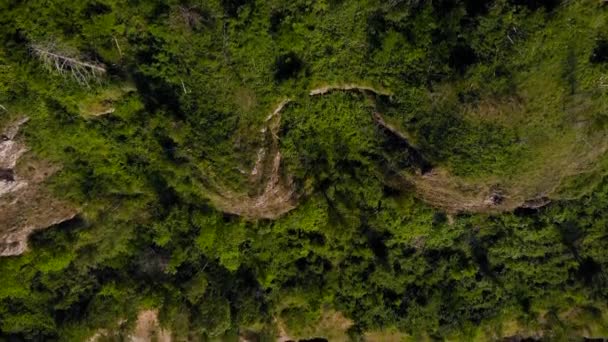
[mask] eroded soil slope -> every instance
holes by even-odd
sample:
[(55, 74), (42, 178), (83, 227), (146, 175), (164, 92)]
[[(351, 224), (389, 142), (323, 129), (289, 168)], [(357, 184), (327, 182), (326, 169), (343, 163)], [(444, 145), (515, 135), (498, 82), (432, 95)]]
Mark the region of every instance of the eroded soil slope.
[(18, 134), (22, 125), (26, 123), (28, 119), (22, 119), (8, 125), (0, 136), (0, 256), (20, 255), (27, 249), (27, 241), (30, 234), (36, 230), (47, 228), (73, 218), (77, 213), (76, 209), (68, 203), (56, 198), (43, 185), (44, 181), (58, 170), (57, 166), (35, 158), (27, 153), (27, 147)]
[[(511, 211), (517, 208), (537, 208), (549, 204), (551, 200), (564, 198), (560, 191), (565, 180), (595, 170), (598, 162), (608, 149), (608, 143), (604, 135), (592, 137), (581, 133), (581, 140), (559, 149), (559, 153), (543, 159), (546, 163), (532, 168), (528, 171), (506, 177), (482, 177), (472, 180), (453, 175), (444, 167), (430, 165), (425, 159), (423, 153), (415, 149), (411, 143), (411, 133), (390, 123), (377, 111), (372, 111), (371, 115), (375, 123), (387, 132), (406, 142), (420, 164), (416, 173), (400, 172), (409, 189), (413, 189), (418, 197), (431, 205), (450, 213), (469, 212), (496, 212)], [(257, 151), (257, 160), (249, 176), (250, 191), (246, 193), (220, 188), (212, 198), (212, 202), (223, 211), (252, 219), (266, 218), (275, 219), (293, 209), (297, 206), (296, 190), (290, 177), (281, 173), (281, 155), (278, 141), (281, 113), (285, 106), (293, 100), (289, 99), (280, 102), (266, 120), (266, 127), (261, 131), (262, 139), (267, 142)], [(312, 89), (308, 94), (313, 97), (328, 95), (336, 91), (355, 91), (368, 95), (372, 101), (378, 96), (391, 96), (390, 91), (352, 83), (327, 85)], [(592, 148), (582, 142), (592, 138), (594, 142)]]
[(213, 204), (222, 211), (251, 219), (257, 219), (262, 218), (275, 219), (296, 207), (297, 202), (294, 184), (291, 177), (283, 174), (281, 166), (282, 157), (279, 147), (279, 140), (278, 133), (280, 126), (282, 109), (292, 100), (286, 99), (278, 104), (265, 120), (265, 126), (260, 132), (263, 145), (257, 152), (257, 158), (248, 178), (249, 189), (244, 190), (232, 190), (224, 186), (218, 187), (210, 197)]

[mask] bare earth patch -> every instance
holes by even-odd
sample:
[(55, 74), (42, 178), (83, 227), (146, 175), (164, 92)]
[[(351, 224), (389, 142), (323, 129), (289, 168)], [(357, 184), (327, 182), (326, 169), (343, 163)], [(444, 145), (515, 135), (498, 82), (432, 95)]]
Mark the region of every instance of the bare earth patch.
[[(569, 198), (561, 192), (564, 184), (570, 179), (579, 175), (598, 171), (598, 162), (608, 150), (608, 139), (603, 135), (592, 135), (585, 132), (583, 127), (579, 124), (572, 139), (559, 146), (551, 146), (541, 151), (542, 155), (543, 165), (533, 165), (524, 172), (507, 177), (488, 177), (470, 180), (452, 175), (445, 168), (421, 164), (421, 171), (415, 174), (403, 174), (404, 181), (412, 185), (417, 196), (424, 201), (451, 214), (462, 212), (498, 212), (511, 211), (517, 208), (538, 208), (548, 204), (553, 199)], [(292, 100), (286, 99), (279, 103), (266, 120), (266, 127), (261, 130), (262, 139), (266, 142), (257, 152), (256, 160), (249, 175), (250, 188), (248, 192), (231, 190), (221, 186), (209, 197), (215, 206), (225, 212), (238, 215), (250, 219), (275, 219), (297, 207), (297, 196), (291, 177), (282, 173), (278, 131), (280, 126), (281, 112)], [(309, 91), (309, 96), (322, 96), (337, 91), (355, 91), (370, 95), (391, 96), (390, 91), (369, 86), (350, 83), (320, 86)], [(374, 111), (371, 117), (379, 126), (408, 143), (414, 153), (418, 152), (414, 145), (412, 136), (390, 123), (379, 113)], [(521, 110), (516, 101), (511, 101), (510, 111)], [(496, 111), (490, 113), (492, 117), (504, 116), (502, 112)], [(497, 107), (488, 103), (481, 109)], [(418, 158), (424, 163), (423, 156), (418, 153)]]
[[(297, 195), (291, 176), (283, 174), (281, 167), (281, 153), (279, 149), (279, 139), (278, 135), (281, 119), (281, 112), (293, 100), (284, 98), (265, 119), (266, 125), (261, 131), (262, 139), (266, 143), (257, 152), (256, 161), (249, 175), (249, 183), (252, 191), (245, 192), (231, 190), (226, 187), (219, 186), (209, 198), (216, 207), (225, 212), (241, 216), (250, 219), (275, 219), (297, 207)], [(387, 91), (366, 86), (354, 84), (341, 84), (320, 87), (310, 90), (310, 96), (324, 95), (333, 91), (356, 91), (372, 93), (379, 95), (392, 95)]]
[(164, 342), (171, 342), (171, 333), (161, 328), (158, 321), (158, 314), (157, 310), (144, 310), (139, 312), (138, 318), (135, 329), (130, 337), (129, 341), (136, 342), (147, 342), (151, 341)]
[(475, 183), (468, 183), (460, 179), (449, 174), (445, 169), (436, 168), (422, 175), (406, 176), (414, 185), (417, 197), (436, 207), (441, 208), (449, 213), (468, 212), (482, 212), (505, 211), (512, 210), (522, 205), (525, 200), (521, 194), (508, 192), (508, 195), (503, 189)]
[(43, 184), (46, 179), (57, 171), (58, 167), (32, 157), (26, 154), (27, 150), (26, 144), (17, 137), (19, 129), (28, 119), (22, 119), (6, 128), (1, 136), (0, 147), (0, 256), (20, 255), (27, 250), (27, 241), (30, 234), (37, 230), (49, 227), (73, 218), (78, 212), (74, 207), (64, 201), (55, 198)]
[(283, 174), (281, 168), (281, 161), (282, 157), (279, 149), (278, 132), (280, 126), (281, 112), (291, 100), (285, 99), (279, 103), (266, 119), (266, 125), (261, 131), (262, 138), (265, 142), (264, 146), (258, 150), (256, 162), (249, 176), (250, 192), (241, 192), (230, 190), (226, 188), (218, 189), (216, 195), (210, 196), (210, 200), (222, 211), (251, 219), (265, 218), (270, 219), (275, 219), (296, 207), (295, 189), (291, 178)]
[(350, 319), (344, 316), (341, 312), (330, 309), (324, 309), (319, 320), (313, 325), (305, 327), (297, 333), (290, 331), (280, 319), (275, 319), (275, 321), (279, 335), (277, 341), (295, 341), (303, 339), (323, 338), (329, 341), (345, 342), (351, 340), (348, 335), (347, 331), (353, 326), (354, 322)]
[[(141, 310), (138, 315), (135, 327), (130, 333), (126, 333), (120, 329), (116, 330), (100, 329), (86, 341), (88, 342), (118, 341), (141, 342), (172, 342), (171, 332), (160, 327), (158, 319), (158, 310)], [(120, 327), (125, 324), (127, 320), (121, 320), (117, 322)]]
[(569, 185), (571, 180), (584, 175), (602, 175), (602, 164), (608, 151), (608, 140), (604, 134), (591, 134), (581, 133), (579, 137), (574, 138), (569, 142), (540, 152), (542, 164), (530, 165), (528, 169), (507, 177), (486, 176), (470, 180), (452, 175), (446, 169), (436, 168), (426, 174), (418, 175), (405, 175), (406, 179), (413, 184), (417, 195), (424, 201), (449, 213), (466, 212), (484, 212), (488, 213), (509, 211), (519, 208), (539, 208), (548, 204), (553, 200), (575, 198), (586, 193), (594, 183), (586, 180), (584, 186)]
[(311, 96), (324, 95), (334, 91), (352, 91), (371, 92), (378, 95), (391, 96), (392, 92), (382, 89), (372, 87), (359, 84), (347, 83), (342, 84), (328, 85), (312, 89), (309, 94)]
[(283, 322), (275, 317), (275, 321), (276, 325), (278, 331), (277, 342), (286, 342), (293, 341), (293, 340), (289, 335), (286, 330), (285, 325)]
[(370, 332), (366, 332), (364, 335), (364, 341), (369, 342), (395, 342), (410, 341), (411, 339), (407, 334), (396, 331), (374, 331)]
[[(568, 181), (580, 175), (599, 172), (598, 165), (608, 150), (608, 140), (606, 135), (602, 133), (590, 134), (586, 122), (578, 122), (573, 128), (571, 136), (567, 139), (558, 136), (563, 142), (557, 145), (551, 142), (539, 150), (541, 165), (528, 165), (526, 169), (518, 174), (506, 177), (490, 176), (470, 180), (450, 174), (447, 170), (441, 167), (431, 168), (430, 164), (421, 165), (421, 170), (415, 174), (404, 174), (405, 180), (413, 186), (417, 196), (424, 201), (451, 214), (462, 212), (483, 212), (487, 213), (511, 211), (517, 208), (537, 208), (547, 205), (553, 200), (575, 197), (585, 192), (583, 188), (565, 190)], [(325, 95), (333, 91), (357, 91), (369, 94), (391, 96), (390, 91), (354, 84), (342, 84), (316, 88), (310, 91), (311, 96)], [(484, 103), (479, 110), (485, 110), (486, 119), (501, 121), (505, 115), (502, 110), (509, 112), (524, 112), (522, 105), (516, 100), (512, 99), (501, 106)], [(418, 152), (415, 146), (413, 137), (408, 133), (387, 122), (381, 114), (375, 111), (372, 116), (376, 123), (411, 146), (414, 153)], [(416, 159), (425, 164), (423, 156), (417, 153)]]

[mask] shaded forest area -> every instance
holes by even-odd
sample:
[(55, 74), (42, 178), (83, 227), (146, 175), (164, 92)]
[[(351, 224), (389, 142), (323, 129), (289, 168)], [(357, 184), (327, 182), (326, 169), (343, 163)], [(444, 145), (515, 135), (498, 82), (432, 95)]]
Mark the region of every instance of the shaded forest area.
[[(25, 254), (0, 257), (0, 340), (72, 341), (129, 339), (143, 312), (175, 340), (321, 340), (498, 340), (509, 337), (560, 340), (608, 337), (607, 277), (608, 207), (608, 6), (599, 1), (519, 0), (354, 1), (334, 0), (81, 0), (1, 0), (0, 13), (0, 128), (27, 117), (17, 139), (28, 147), (27, 157), (13, 169), (0, 169), (0, 186), (37, 165), (48, 165), (43, 189), (79, 215), (31, 234)], [(230, 207), (245, 202), (255, 213), (275, 188), (290, 195), (284, 207), (261, 219)], [(270, 115), (285, 99), (278, 116)]]

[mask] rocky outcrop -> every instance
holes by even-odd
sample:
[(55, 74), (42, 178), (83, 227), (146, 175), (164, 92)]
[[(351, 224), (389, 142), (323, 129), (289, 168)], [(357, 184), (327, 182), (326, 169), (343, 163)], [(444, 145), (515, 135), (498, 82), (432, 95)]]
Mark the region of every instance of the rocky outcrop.
[(24, 142), (18, 137), (19, 128), (27, 122), (27, 117), (9, 125), (0, 136), (0, 256), (21, 255), (27, 248), (27, 241), (30, 234), (35, 231), (55, 225), (75, 217), (77, 210), (67, 203), (54, 197), (43, 185), (44, 181), (59, 169), (47, 162), (35, 159), (27, 153), (28, 149)]

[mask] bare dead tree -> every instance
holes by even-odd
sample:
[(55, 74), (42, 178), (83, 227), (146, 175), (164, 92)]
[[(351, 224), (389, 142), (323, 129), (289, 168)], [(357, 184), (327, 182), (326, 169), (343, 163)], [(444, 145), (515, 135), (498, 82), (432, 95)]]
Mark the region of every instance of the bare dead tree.
[(75, 81), (84, 86), (89, 86), (90, 81), (98, 80), (106, 74), (106, 70), (104, 66), (94, 62), (84, 61), (77, 58), (72, 54), (59, 50), (52, 44), (47, 46), (38, 44), (33, 44), (29, 47), (31, 51), (49, 70), (57, 72), (63, 75), (70, 75)]

